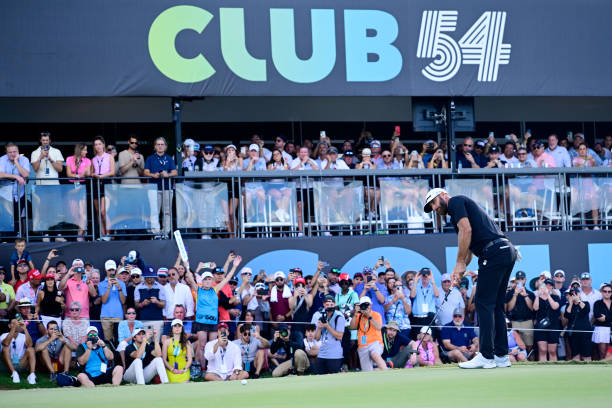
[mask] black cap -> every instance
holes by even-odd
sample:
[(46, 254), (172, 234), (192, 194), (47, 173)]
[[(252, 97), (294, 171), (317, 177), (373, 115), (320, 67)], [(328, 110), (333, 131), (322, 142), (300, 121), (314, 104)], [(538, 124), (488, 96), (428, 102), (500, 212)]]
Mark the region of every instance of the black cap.
[(287, 138), (286, 135), (282, 134), (277, 135), (277, 138), (279, 138), (283, 140), (285, 142), (287, 142)]
[(231, 278), (233, 279), (230, 279), (228, 283), (230, 284), (234, 284), (236, 285), (238, 284), (238, 280), (235, 278)]
[(203, 146), (203, 151), (208, 152), (214, 152), (214, 147), (212, 145), (208, 144)]
[(533, 146), (536, 147), (545, 146), (546, 144), (546, 142), (542, 140), (536, 140), (538, 141), (534, 142)]
[(526, 277), (526, 273), (523, 271), (517, 271), (516, 275), (515, 273), (515, 278), (520, 279), (525, 279)]
[(419, 271), (422, 274), (427, 275), (431, 274), (431, 272), (430, 268), (424, 267)]
[(279, 324), (277, 327), (277, 329), (279, 332), (285, 330), (289, 331), (289, 326), (286, 324)]
[(553, 285), (554, 287), (554, 281), (551, 279), (545, 279), (544, 283), (547, 284)]
[(489, 153), (499, 153), (500, 151), (499, 147), (497, 146), (491, 146), (489, 150)]
[(224, 273), (224, 269), (221, 267), (217, 267), (215, 268), (213, 273), (215, 274), (219, 274)]
[(352, 150), (348, 150), (344, 152), (345, 157), (346, 156), (353, 157), (355, 155), (353, 151)]
[(335, 301), (335, 297), (333, 295), (329, 294), (326, 294), (324, 298), (324, 302), (328, 301), (329, 300), (336, 302)]

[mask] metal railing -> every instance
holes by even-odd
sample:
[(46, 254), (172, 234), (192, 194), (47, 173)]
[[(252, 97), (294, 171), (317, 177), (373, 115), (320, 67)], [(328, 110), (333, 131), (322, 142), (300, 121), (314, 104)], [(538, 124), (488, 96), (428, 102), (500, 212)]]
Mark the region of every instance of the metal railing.
[(38, 185), (33, 178), (19, 190), (25, 199), (17, 200), (14, 183), (0, 182), (0, 233), (5, 238), (24, 237), (29, 240), (60, 237), (68, 239), (170, 238), (170, 231), (178, 228), (189, 237), (234, 237), (313, 236), (441, 232), (450, 227), (447, 220), (423, 212), (423, 198), (428, 189), (434, 187), (446, 187), (451, 195), (464, 194), (476, 200), (503, 230), (567, 230), (575, 228), (609, 228), (612, 224), (612, 167), (591, 168), (491, 169), (462, 169), (456, 174), (447, 169), (264, 171), (254, 172), (188, 172), (184, 177), (174, 177), (170, 183), (157, 185), (158, 178), (82, 178), (77, 182), (68, 178), (51, 179), (61, 182), (56, 185)]

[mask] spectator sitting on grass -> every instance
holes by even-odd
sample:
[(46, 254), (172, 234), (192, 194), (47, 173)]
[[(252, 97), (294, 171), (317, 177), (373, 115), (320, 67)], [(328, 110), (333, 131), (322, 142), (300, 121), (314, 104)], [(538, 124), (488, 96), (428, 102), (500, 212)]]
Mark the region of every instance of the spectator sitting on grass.
[(162, 384), (169, 382), (162, 358), (162, 353), (159, 343), (154, 340), (157, 337), (154, 331), (147, 332), (142, 328), (135, 330), (133, 341), (125, 350), (127, 368), (124, 374), (123, 379), (127, 382), (143, 385), (153, 379), (158, 374)]
[(259, 378), (265, 363), (265, 349), (270, 348), (270, 343), (265, 338), (261, 337), (258, 326), (249, 324), (242, 324), (239, 329), (239, 338), (233, 341), (241, 350), (241, 356), (244, 369), (249, 375), (252, 378)]
[(84, 370), (76, 377), (84, 387), (93, 387), (96, 385), (107, 384), (120, 385), (124, 372), (123, 367), (119, 365), (112, 367), (112, 362), (114, 359), (114, 355), (112, 351), (103, 340), (98, 337), (98, 331), (96, 327), (90, 326), (87, 330), (87, 341), (80, 344), (77, 350), (77, 361)]
[(381, 356), (389, 368), (404, 368), (411, 356), (410, 342), (410, 338), (400, 333), (399, 325), (396, 321), (390, 320), (383, 329), (382, 333), (384, 350)]
[(463, 308), (456, 308), (453, 313), (453, 320), (442, 329), (441, 334), (442, 343), (444, 347), (448, 352), (449, 359), (454, 362), (464, 362), (472, 359), (478, 350), (478, 339), (473, 329), (464, 327), (464, 312)]
[(409, 347), (418, 352), (410, 357), (409, 363), (408, 363), (411, 368), (417, 365), (422, 366), (442, 364), (439, 355), (438, 346), (432, 340), (432, 334), (431, 336), (432, 329), (428, 326), (422, 326), (416, 340), (412, 341), (409, 346)]
[(293, 369), (297, 375), (301, 375), (311, 366), (307, 355), (304, 349), (304, 344), (296, 342), (288, 326), (281, 324), (274, 333), (273, 342), (270, 349), (271, 354), (270, 359), (274, 367), (272, 374), (274, 378), (288, 375)]
[(163, 343), (162, 354), (164, 364), (166, 368), (166, 372), (170, 383), (180, 383), (189, 382), (190, 378), (190, 370), (193, 360), (193, 349), (190, 343), (187, 339), (187, 335), (183, 327), (183, 322), (178, 319), (174, 319), (171, 323), (171, 328), (172, 332), (169, 338), (166, 338)]
[(508, 338), (508, 352), (509, 358), (511, 362), (522, 361), (527, 361), (527, 354), (526, 347), (522, 339), (518, 333), (513, 329), (509, 327), (510, 323), (510, 319), (506, 319)]
[(36, 343), (35, 350), (38, 353), (46, 368), (50, 373), (50, 381), (55, 381), (57, 377), (57, 371), (66, 373), (69, 371), (72, 351), (76, 350), (76, 346), (72, 345), (68, 339), (66, 339), (59, 329), (58, 323), (52, 319), (47, 325), (47, 334), (39, 339)]
[(11, 320), (9, 324), (9, 332), (5, 333), (0, 336), (0, 343), (2, 346), (2, 362), (11, 374), (13, 383), (20, 383), (20, 379), (18, 371), (24, 371), (29, 369), (29, 374), (27, 378), (28, 383), (32, 385), (36, 384), (35, 368), (36, 360), (32, 340), (26, 328), (26, 322), (21, 318)]
[(242, 367), (241, 351), (239, 347), (228, 340), (229, 332), (229, 326), (222, 321), (218, 326), (217, 338), (207, 343), (205, 347), (204, 355), (208, 362), (207, 371), (204, 378), (208, 381), (215, 381), (240, 380), (248, 378), (248, 373)]
[(142, 322), (136, 319), (136, 311), (134, 307), (129, 307), (126, 312), (126, 320), (121, 321), (118, 326), (118, 335), (119, 343), (116, 349), (120, 354), (122, 358), (122, 363), (126, 368), (125, 361), (125, 351), (128, 345), (132, 343), (135, 330), (143, 328), (144, 326)]

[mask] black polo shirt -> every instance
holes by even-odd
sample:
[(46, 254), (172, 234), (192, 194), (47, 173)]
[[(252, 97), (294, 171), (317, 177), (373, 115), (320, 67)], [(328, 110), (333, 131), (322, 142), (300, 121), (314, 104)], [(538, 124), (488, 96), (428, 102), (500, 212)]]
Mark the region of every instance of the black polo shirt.
[[(524, 297), (522, 294), (518, 294), (516, 300), (515, 305), (512, 311), (508, 312), (510, 320), (515, 321), (522, 321), (529, 320), (533, 319), (533, 311), (528, 308)], [(514, 292), (514, 288), (506, 292), (505, 303), (507, 304), (512, 299)], [(532, 291), (526, 290), (526, 295), (530, 298), (532, 302), (535, 300), (535, 296)]]
[(494, 222), (481, 208), (475, 201), (465, 196), (454, 196), (449, 199), (448, 204), (448, 213), (451, 218), (451, 222), (456, 232), (458, 232), (457, 223), (462, 217), (467, 217), (471, 226), (472, 232), (470, 246), (470, 250), (475, 256), (480, 257), (483, 249), (488, 243), (497, 239), (506, 237), (502, 233), (499, 228)]
[[(154, 344), (146, 344), (144, 355), (142, 359), (143, 367), (148, 366), (155, 357), (152, 353), (154, 350)], [(125, 350), (126, 368), (129, 368), (132, 363), (135, 359), (130, 355), (134, 352), (138, 350), (135, 343), (130, 343)]]

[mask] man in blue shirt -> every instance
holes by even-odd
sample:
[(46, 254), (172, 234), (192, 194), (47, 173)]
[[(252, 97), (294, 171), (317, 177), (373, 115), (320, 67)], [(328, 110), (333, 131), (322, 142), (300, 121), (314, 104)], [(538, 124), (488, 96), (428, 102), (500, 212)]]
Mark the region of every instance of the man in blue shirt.
[(19, 213), (21, 212), (21, 217), (25, 217), (25, 207), (26, 203), (25, 196), (25, 189), (31, 166), (29, 160), (24, 156), (20, 156), (18, 147), (13, 143), (8, 143), (5, 148), (7, 153), (0, 158), (0, 187), (2, 190), (10, 188), (12, 193), (14, 210), (15, 218), (15, 227), (18, 228), (17, 220), (20, 219)]
[(445, 325), (441, 332), (441, 338), (443, 346), (448, 352), (449, 359), (454, 362), (464, 362), (472, 359), (478, 350), (478, 338), (473, 329), (464, 327), (464, 312), (463, 308), (456, 308), (453, 313), (453, 321)]
[(440, 295), (434, 279), (431, 276), (431, 270), (425, 266), (417, 274), (415, 278), (416, 282), (412, 286), (410, 296), (412, 303), (412, 312), (413, 316), (411, 320), (413, 327), (411, 337), (415, 340), (421, 326), (426, 326), (430, 325), (435, 314), (436, 306), (435, 299)]
[(127, 289), (124, 282), (116, 278), (116, 263), (112, 260), (107, 260), (105, 264), (106, 278), (98, 284), (98, 291), (101, 296), (102, 304), (100, 317), (105, 339), (113, 339), (113, 329), (114, 323), (119, 323), (123, 318), (123, 305), (125, 302), (127, 294)]
[(145, 165), (144, 176), (153, 178), (158, 187), (157, 208), (157, 215), (163, 206), (163, 224), (164, 232), (163, 236), (159, 236), (160, 232), (160, 228), (157, 216), (153, 216), (151, 220), (152, 228), (152, 232), (157, 235), (157, 238), (166, 238), (171, 228), (170, 222), (171, 206), (173, 195), (173, 190), (172, 177), (176, 177), (178, 174), (175, 163), (172, 157), (166, 154), (167, 146), (166, 140), (162, 137), (158, 137), (155, 141), (155, 153), (147, 158)]
[(384, 306), (387, 291), (385, 285), (378, 283), (375, 276), (369, 271), (366, 275), (366, 280), (365, 284), (360, 284), (356, 286), (355, 290), (359, 295), (360, 298), (366, 296), (372, 300), (371, 306), (372, 310), (380, 314), (382, 318), (382, 324), (386, 324)]

